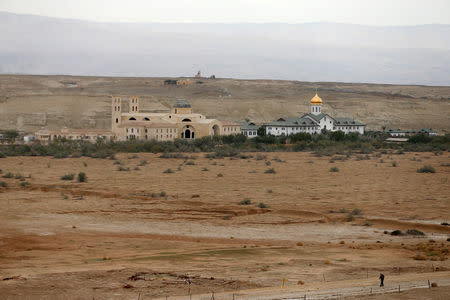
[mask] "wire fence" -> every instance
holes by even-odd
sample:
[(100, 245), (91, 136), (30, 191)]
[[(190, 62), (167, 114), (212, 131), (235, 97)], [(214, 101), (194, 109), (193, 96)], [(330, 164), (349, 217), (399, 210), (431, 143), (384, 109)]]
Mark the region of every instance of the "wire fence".
[[(344, 299), (348, 297), (361, 296), (366, 296), (378, 294), (393, 293), (398, 293), (412, 289), (425, 288), (431, 288), (431, 284), (429, 280), (425, 281), (403, 282), (402, 283), (386, 285), (384, 287), (374, 286), (367, 286), (340, 288), (316, 291), (289, 291), (288, 289), (268, 290), (240, 292), (226, 292), (197, 295), (175, 296), (172, 297), (168, 296), (164, 298), (158, 298), (158, 300), (270, 300), (274, 299), (281, 300), (317, 300)], [(157, 300), (154, 298), (139, 294), (138, 300)], [(432, 280), (435, 282), (445, 285), (449, 285), (450, 281), (448, 280), (444, 282), (439, 280)]]

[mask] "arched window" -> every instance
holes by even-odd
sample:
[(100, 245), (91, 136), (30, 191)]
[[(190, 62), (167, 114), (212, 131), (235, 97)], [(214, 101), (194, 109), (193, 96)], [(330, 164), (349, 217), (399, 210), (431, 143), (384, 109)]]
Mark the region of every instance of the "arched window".
[(116, 119), (116, 123), (120, 122), (119, 121), (117, 117)]
[(151, 120), (147, 117), (146, 117), (142, 120), (146, 121), (150, 121)]
[(191, 122), (191, 119), (186, 118), (181, 121), (183, 122)]
[(132, 117), (128, 119), (131, 121), (136, 121), (136, 118)]

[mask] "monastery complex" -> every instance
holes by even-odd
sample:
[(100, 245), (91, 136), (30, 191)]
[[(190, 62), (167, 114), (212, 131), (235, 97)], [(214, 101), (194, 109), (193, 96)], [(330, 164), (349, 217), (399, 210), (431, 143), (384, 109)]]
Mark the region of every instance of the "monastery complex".
[[(257, 131), (260, 126), (248, 120), (239, 124), (215, 119), (210, 119), (200, 113), (194, 113), (190, 103), (185, 99), (179, 99), (175, 101), (170, 111), (165, 113), (145, 112), (141, 110), (139, 96), (112, 96), (111, 130), (71, 129), (64, 128), (60, 131), (50, 131), (43, 128), (35, 134), (37, 139), (44, 142), (65, 138), (69, 140), (82, 140), (95, 141), (99, 138), (109, 141), (143, 140), (172, 141), (176, 139), (190, 140), (207, 136), (230, 135), (242, 134), (250, 138), (257, 136)], [(346, 133), (354, 132), (363, 134), (366, 125), (349, 118), (336, 118), (322, 112), (322, 106), (323, 102), (316, 92), (315, 96), (310, 100), (311, 112), (297, 117), (281, 118), (266, 124), (262, 124), (265, 128), (266, 134), (275, 136), (295, 134), (301, 132), (313, 134), (320, 133), (325, 130), (330, 131), (342, 131)]]

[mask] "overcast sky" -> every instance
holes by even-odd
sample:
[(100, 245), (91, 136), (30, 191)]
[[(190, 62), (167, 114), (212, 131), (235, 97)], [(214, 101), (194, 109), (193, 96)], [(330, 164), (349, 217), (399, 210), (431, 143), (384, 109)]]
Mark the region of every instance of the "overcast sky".
[(206, 22), (229, 23), (241, 22), (258, 23), (270, 22), (293, 23), (326, 22), (334, 22), (381, 26), (431, 24), (450, 24), (450, 0), (0, 0), (0, 11), (89, 20), (101, 22), (105, 21), (122, 22)]

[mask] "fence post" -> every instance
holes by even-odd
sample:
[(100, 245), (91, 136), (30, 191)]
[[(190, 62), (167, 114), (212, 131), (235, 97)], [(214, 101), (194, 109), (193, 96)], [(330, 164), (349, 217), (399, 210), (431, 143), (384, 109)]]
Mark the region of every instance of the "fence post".
[(400, 286), (399, 284), (398, 288), (399, 294), (400, 292)]
[(370, 294), (372, 294), (372, 287), (370, 290)]
[(235, 294), (233, 292), (232, 299), (235, 300)]
[(431, 287), (431, 285), (429, 280), (428, 279), (428, 285), (430, 289)]

